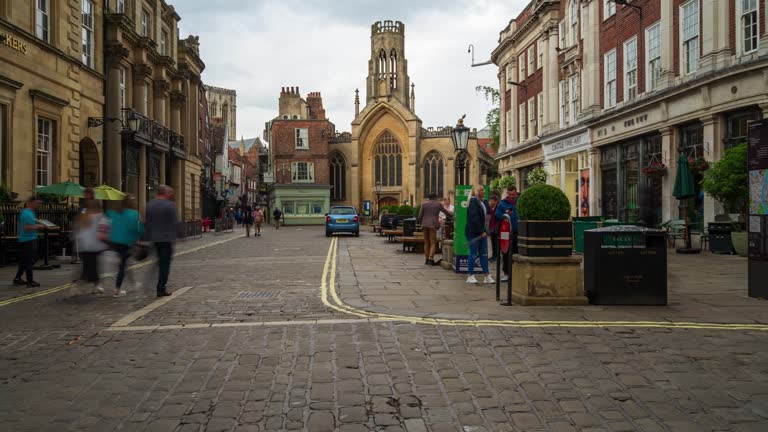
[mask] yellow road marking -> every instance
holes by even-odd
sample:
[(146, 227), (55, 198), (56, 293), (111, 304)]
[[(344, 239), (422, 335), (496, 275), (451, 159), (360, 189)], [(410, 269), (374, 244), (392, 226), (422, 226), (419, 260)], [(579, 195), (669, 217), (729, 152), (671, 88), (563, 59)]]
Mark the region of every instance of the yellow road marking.
[(419, 324), (434, 325), (467, 326), (489, 326), (531, 328), (554, 327), (577, 328), (597, 328), (616, 327), (682, 329), (733, 330), (743, 330), (764, 331), (768, 330), (768, 325), (741, 323), (734, 324), (654, 321), (536, 321), (514, 320), (474, 320), (429, 318), (370, 312), (363, 309), (355, 308), (344, 303), (339, 296), (336, 287), (336, 268), (338, 245), (338, 237), (332, 237), (323, 272), (321, 284), (321, 299), (324, 305), (334, 310), (359, 317), (385, 319), (391, 321), (401, 321)]
[[(0, 301), (0, 307), (4, 307), (16, 303), (25, 301), (55, 293), (70, 288), (75, 284), (72, 283), (69, 283), (34, 293), (2, 301)], [(177, 257), (192, 253), (211, 247), (219, 245), (244, 237), (244, 235), (238, 236), (212, 243), (185, 250), (174, 254), (174, 257)], [(130, 271), (142, 268), (149, 265), (156, 263), (157, 259), (151, 259), (131, 266), (126, 269), (126, 271)], [(103, 278), (115, 276), (117, 272), (113, 272), (100, 275)]]

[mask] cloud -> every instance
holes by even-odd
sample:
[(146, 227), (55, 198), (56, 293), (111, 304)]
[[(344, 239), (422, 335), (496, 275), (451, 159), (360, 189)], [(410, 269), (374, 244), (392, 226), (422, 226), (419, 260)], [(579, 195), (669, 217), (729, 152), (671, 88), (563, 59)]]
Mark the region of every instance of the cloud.
[(361, 100), (365, 104), (365, 82), (370, 54), (370, 26), (375, 21), (388, 19), (404, 21), (406, 31), (406, 56), (411, 80), (416, 86), (416, 113), (422, 118), (425, 127), (452, 124), (462, 114), (467, 113), (467, 123), (473, 127), (482, 127), (489, 104), (474, 90), (477, 85), (498, 86), (497, 69), (494, 65), (471, 68), (467, 45), (475, 44), (475, 62), (486, 61), (497, 44), (499, 31), (526, 5), (526, 1), (453, 0), (433, 1), (391, 0), (387, 2), (368, 0), (342, 0), (331, 2), (316, 0), (253, 1), (237, 0), (206, 1), (200, 0), (176, 0), (175, 6), (181, 18), (181, 35), (195, 34), (200, 36), (202, 60), (207, 64), (202, 78), (208, 84), (237, 90), (237, 134), (249, 137), (261, 136), (265, 122), (277, 116), (279, 91), (282, 86), (299, 86), (303, 94), (312, 91), (321, 91), (327, 114), (340, 130), (349, 130), (354, 114), (354, 90), (360, 88)]

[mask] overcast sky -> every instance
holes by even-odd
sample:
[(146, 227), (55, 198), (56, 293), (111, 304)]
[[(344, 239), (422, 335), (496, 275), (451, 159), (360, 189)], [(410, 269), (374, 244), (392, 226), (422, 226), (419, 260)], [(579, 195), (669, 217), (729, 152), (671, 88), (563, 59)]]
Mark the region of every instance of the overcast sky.
[(498, 86), (497, 69), (494, 65), (472, 68), (467, 48), (470, 43), (475, 45), (475, 61), (479, 63), (488, 60), (497, 43), (499, 32), (527, 4), (527, 0), (333, 0), (177, 0), (172, 1), (182, 19), (180, 23), (182, 37), (192, 34), (200, 36), (201, 56), (206, 65), (203, 77), (205, 84), (237, 90), (237, 134), (246, 138), (261, 136), (265, 122), (277, 116), (280, 87), (298, 86), (304, 96), (311, 91), (321, 91), (326, 112), (339, 131), (349, 131), (354, 115), (354, 89), (361, 90), (361, 106), (365, 105), (365, 81), (370, 53), (370, 25), (377, 20), (399, 20), (404, 22), (406, 41), (405, 51), (411, 80), (416, 86), (416, 113), (423, 120), (423, 127), (453, 125), (460, 115), (466, 113), (468, 126), (482, 128), (489, 105), (474, 89), (478, 85)]

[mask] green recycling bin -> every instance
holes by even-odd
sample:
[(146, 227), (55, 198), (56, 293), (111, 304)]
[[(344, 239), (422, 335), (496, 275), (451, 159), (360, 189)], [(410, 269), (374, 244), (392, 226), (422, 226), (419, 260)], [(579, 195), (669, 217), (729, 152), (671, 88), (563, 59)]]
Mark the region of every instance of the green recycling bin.
[(598, 216), (592, 217), (574, 217), (573, 220), (574, 249), (575, 253), (583, 254), (584, 250), (584, 232), (587, 230), (599, 228), (602, 226), (602, 217)]

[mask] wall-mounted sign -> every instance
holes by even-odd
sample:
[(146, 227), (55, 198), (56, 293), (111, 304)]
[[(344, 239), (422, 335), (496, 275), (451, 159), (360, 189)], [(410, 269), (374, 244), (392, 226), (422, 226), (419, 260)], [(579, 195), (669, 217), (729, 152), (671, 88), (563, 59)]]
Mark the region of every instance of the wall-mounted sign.
[(6, 33), (0, 32), (0, 44), (5, 45), (23, 54), (27, 54), (27, 44), (15, 37)]
[(552, 143), (544, 145), (544, 155), (549, 159), (556, 155), (567, 154), (582, 150), (588, 148), (590, 145), (590, 137), (589, 132), (585, 131), (581, 133)]

